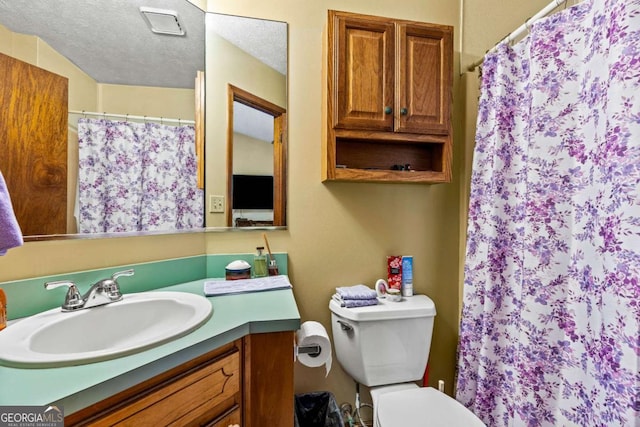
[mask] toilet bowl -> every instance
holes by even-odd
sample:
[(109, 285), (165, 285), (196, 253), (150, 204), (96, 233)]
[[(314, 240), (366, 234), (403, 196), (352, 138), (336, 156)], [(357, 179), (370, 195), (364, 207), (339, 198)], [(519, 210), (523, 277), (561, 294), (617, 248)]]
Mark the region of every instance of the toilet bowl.
[(413, 383), (379, 387), (371, 390), (374, 409), (374, 427), (420, 426), (431, 427), (487, 427), (480, 419), (456, 400), (432, 387), (426, 387), (420, 388)]
[(459, 402), (431, 387), (419, 388), (414, 382), (422, 379), (428, 359), (436, 310), (433, 301), (424, 294), (401, 298), (398, 302), (381, 299), (377, 305), (354, 308), (341, 307), (334, 299), (329, 302), (332, 320), (331, 326), (336, 356), (341, 366), (357, 383), (370, 387), (373, 404), (375, 427), (417, 427), (424, 426), (469, 427), (484, 426), (481, 420)]

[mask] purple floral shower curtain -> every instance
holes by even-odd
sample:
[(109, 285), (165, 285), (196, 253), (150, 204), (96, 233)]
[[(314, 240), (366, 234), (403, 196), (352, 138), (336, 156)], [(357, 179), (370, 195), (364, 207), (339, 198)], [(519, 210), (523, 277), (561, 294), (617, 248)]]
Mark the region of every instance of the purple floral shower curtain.
[(513, 47), (505, 43), (484, 59), (470, 202), (463, 308), (460, 333), (457, 398), (490, 426), (640, 426), (640, 1), (590, 0), (534, 23), (527, 38)]
[(203, 192), (197, 188), (195, 147), (193, 126), (170, 126), (154, 123), (140, 123), (81, 118), (78, 122), (79, 154), (79, 173), (78, 200), (79, 206), (78, 225), (80, 233), (173, 230), (187, 229), (203, 227)]

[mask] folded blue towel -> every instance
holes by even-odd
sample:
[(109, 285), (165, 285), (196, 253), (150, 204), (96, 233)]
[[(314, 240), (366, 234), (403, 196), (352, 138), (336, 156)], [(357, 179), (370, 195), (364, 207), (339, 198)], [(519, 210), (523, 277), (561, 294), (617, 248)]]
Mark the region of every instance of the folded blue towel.
[(1, 172), (0, 173), (0, 255), (4, 255), (8, 249), (23, 245), (23, 237), (14, 213), (6, 184)]
[(338, 294), (334, 294), (332, 297), (335, 301), (339, 303), (341, 307), (349, 308), (362, 307), (370, 306), (378, 304), (378, 298), (362, 299), (345, 299), (341, 298)]
[(363, 284), (356, 285), (347, 287), (337, 287), (336, 289), (337, 295), (341, 297), (344, 300), (368, 300), (377, 298), (377, 292)]

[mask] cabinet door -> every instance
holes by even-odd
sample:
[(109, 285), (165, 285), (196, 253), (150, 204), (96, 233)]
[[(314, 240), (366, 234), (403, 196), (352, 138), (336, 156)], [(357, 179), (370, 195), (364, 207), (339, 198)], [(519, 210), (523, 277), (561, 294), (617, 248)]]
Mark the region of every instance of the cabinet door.
[(110, 426), (134, 427), (145, 426), (227, 426), (241, 423), (242, 407), (242, 341), (235, 341), (167, 371), (86, 408), (65, 417), (65, 426), (93, 426), (97, 427)]
[(394, 69), (393, 62), (395, 53), (394, 38), (394, 24), (390, 21), (361, 18), (334, 13), (330, 15), (329, 43), (333, 44), (333, 64), (330, 68), (334, 73), (333, 78), (334, 86), (331, 94), (336, 111), (332, 111), (334, 128), (380, 130), (393, 131), (393, 103)]
[(97, 424), (101, 426), (106, 425), (128, 427), (173, 425), (171, 426), (202, 425), (207, 424), (207, 420), (216, 419), (220, 412), (226, 411), (239, 413), (240, 389), (240, 357), (239, 352), (235, 352), (174, 380), (152, 391), (146, 395), (102, 418)]
[(243, 406), (245, 410), (242, 427), (294, 427), (294, 332), (290, 331), (279, 332), (250, 334), (244, 338), (244, 380), (243, 385), (244, 399)]
[(398, 71), (399, 89), (397, 93), (397, 106), (395, 114), (395, 131), (411, 133), (432, 134), (445, 134), (449, 133), (452, 75), (452, 32), (450, 27), (442, 27), (434, 25), (406, 24), (397, 24), (399, 54)]

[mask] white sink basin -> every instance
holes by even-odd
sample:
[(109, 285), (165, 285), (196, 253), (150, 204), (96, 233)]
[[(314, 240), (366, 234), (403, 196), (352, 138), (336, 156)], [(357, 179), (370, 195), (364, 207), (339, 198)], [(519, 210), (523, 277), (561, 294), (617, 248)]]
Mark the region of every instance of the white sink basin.
[(52, 367), (83, 364), (111, 359), (143, 350), (187, 334), (196, 329), (209, 319), (212, 309), (210, 302), (203, 296), (179, 292), (147, 292), (125, 295), (122, 301), (73, 312), (62, 312), (59, 307), (16, 322), (0, 333), (0, 364), (17, 367)]

